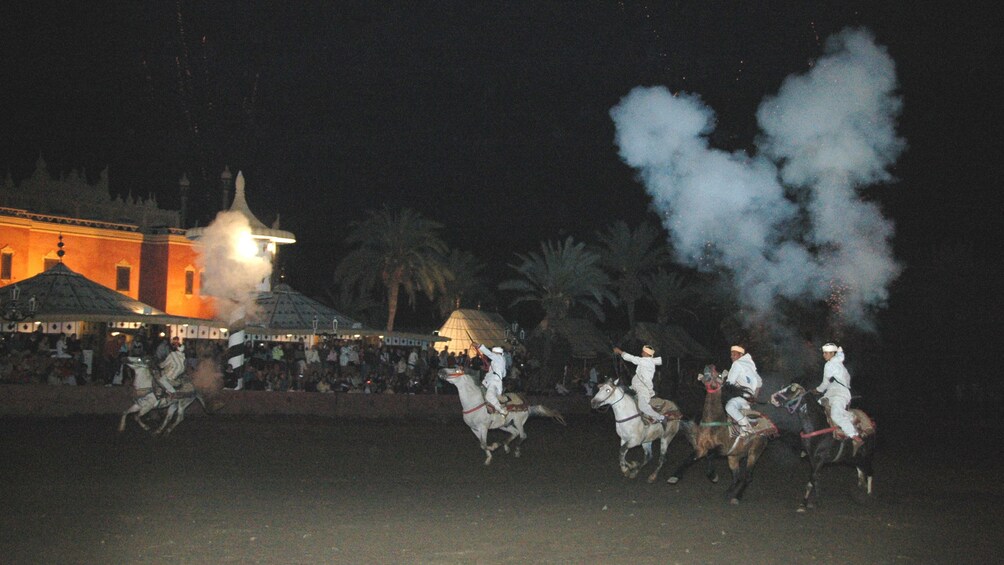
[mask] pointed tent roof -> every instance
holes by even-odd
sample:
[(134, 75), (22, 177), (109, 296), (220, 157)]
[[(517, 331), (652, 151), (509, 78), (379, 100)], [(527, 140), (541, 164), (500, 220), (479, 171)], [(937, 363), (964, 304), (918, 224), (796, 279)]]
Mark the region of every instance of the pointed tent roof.
[(95, 322), (137, 322), (153, 324), (212, 324), (206, 320), (171, 315), (95, 282), (71, 270), (64, 263), (58, 263), (46, 271), (27, 279), (0, 288), (0, 301), (5, 302), (9, 297), (9, 291), (16, 285), (20, 291), (21, 300), (28, 300), (34, 297), (37, 307), (31, 321), (54, 322), (74, 321)]
[(471, 347), (472, 343), (477, 344), (482, 343), (490, 347), (501, 346), (506, 343), (507, 331), (507, 324), (503, 317), (499, 314), (470, 309), (456, 309), (439, 329), (439, 335), (451, 341), (443, 343), (437, 343), (434, 348), (441, 350), (448, 346), (456, 352)]

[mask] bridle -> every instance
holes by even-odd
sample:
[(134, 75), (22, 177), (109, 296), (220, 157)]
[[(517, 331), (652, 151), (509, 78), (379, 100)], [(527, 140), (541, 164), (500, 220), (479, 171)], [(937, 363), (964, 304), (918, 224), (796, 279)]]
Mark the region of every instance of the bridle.
[[(623, 391), (621, 387), (617, 386), (618, 387), (611, 387), (610, 393), (599, 402), (605, 402), (617, 391), (621, 392), (620, 398), (608, 404), (601, 404), (601, 408), (603, 406), (612, 407), (624, 399), (627, 395), (627, 393)], [(641, 416), (641, 412), (639, 411), (633, 415), (623, 419), (615, 419), (615, 423), (623, 423), (632, 420)]]
[[(465, 375), (466, 373), (462, 371), (455, 371), (451, 373), (444, 374), (442, 378), (449, 379), (455, 379)], [(474, 412), (486, 406), (487, 402), (486, 401), (470, 409), (462, 411), (463, 414), (466, 415)]]

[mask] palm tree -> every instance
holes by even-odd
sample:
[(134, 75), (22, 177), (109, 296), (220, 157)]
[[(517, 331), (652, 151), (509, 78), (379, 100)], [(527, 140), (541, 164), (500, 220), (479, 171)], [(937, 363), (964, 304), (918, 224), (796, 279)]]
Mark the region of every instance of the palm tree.
[(657, 320), (658, 324), (667, 324), (670, 320), (670, 315), (674, 310), (684, 312), (692, 316), (697, 317), (694, 311), (684, 306), (691, 302), (698, 302), (700, 298), (696, 288), (687, 282), (685, 278), (678, 273), (670, 272), (660, 268), (655, 273), (645, 276), (643, 280), (644, 287), (648, 297), (656, 304)]
[(670, 252), (660, 231), (647, 222), (643, 222), (633, 232), (625, 221), (617, 221), (604, 232), (597, 234), (601, 247), (602, 264), (613, 274), (615, 287), (621, 302), (626, 309), (630, 329), (635, 326), (636, 302), (644, 296), (643, 276), (670, 262)]
[(449, 255), (445, 259), (445, 267), (453, 276), (452, 280), (447, 281), (444, 291), (438, 296), (437, 307), (441, 315), (447, 317), (452, 311), (461, 307), (463, 303), (478, 299), (486, 293), (486, 286), (482, 274), (484, 266), (471, 252), (451, 248)]
[(600, 256), (587, 250), (584, 243), (575, 243), (571, 236), (563, 242), (541, 242), (541, 253), (517, 254), (520, 264), (511, 266), (523, 277), (504, 281), (498, 286), (502, 290), (516, 291), (520, 293), (512, 302), (512, 306), (524, 302), (540, 302), (545, 312), (546, 320), (564, 319), (574, 307), (581, 306), (589, 310), (600, 320), (604, 319), (602, 308), (604, 300), (616, 304), (616, 298), (607, 287), (610, 283), (608, 276), (599, 266)]
[(442, 225), (426, 218), (416, 211), (409, 209), (394, 211), (386, 207), (378, 211), (369, 210), (367, 219), (352, 224), (354, 229), (345, 240), (350, 247), (355, 246), (336, 267), (335, 278), (346, 289), (351, 289), (361, 294), (380, 286), (387, 292), (387, 332), (393, 331), (400, 290), (404, 290), (413, 305), (417, 292), (422, 292), (431, 300), (444, 289), (452, 274), (445, 268), (443, 259), (448, 247), (439, 236)]

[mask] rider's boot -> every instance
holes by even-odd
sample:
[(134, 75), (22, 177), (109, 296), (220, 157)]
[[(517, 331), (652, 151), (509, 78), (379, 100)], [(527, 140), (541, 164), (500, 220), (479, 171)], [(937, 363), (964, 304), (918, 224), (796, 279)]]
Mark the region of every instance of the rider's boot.
[(853, 443), (853, 447), (852, 456), (856, 456), (861, 446), (863, 445), (864, 441), (859, 435), (856, 435), (851, 437)]

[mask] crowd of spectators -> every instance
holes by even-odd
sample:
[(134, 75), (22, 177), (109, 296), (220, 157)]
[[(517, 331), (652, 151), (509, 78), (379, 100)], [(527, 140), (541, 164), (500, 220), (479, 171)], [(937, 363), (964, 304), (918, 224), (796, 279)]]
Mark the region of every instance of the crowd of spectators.
[[(378, 340), (323, 339), (313, 346), (301, 342), (254, 342), (247, 345), (244, 365), (235, 371), (226, 361), (226, 343), (221, 340), (185, 340), (186, 370), (193, 374), (201, 360), (212, 359), (217, 363), (226, 388), (267, 391), (382, 393), (457, 393), (436, 377), (441, 367), (462, 367), (480, 380), (486, 367), (475, 350), (436, 350), (430, 347), (388, 345)], [(120, 333), (110, 335), (100, 343), (96, 336), (86, 335), (81, 339), (74, 335), (33, 333), (0, 334), (0, 383), (14, 384), (43, 383), (54, 385), (93, 385), (116, 386), (130, 384), (131, 372), (124, 362), (127, 356), (150, 356), (159, 361), (183, 344), (177, 339)], [(528, 359), (524, 348), (517, 346), (506, 351), (509, 368), (504, 384), (506, 391), (524, 391), (532, 380), (527, 378), (536, 364)], [(553, 390), (531, 392), (565, 394), (583, 392), (595, 387), (596, 377), (594, 373), (588, 380), (570, 375)]]

